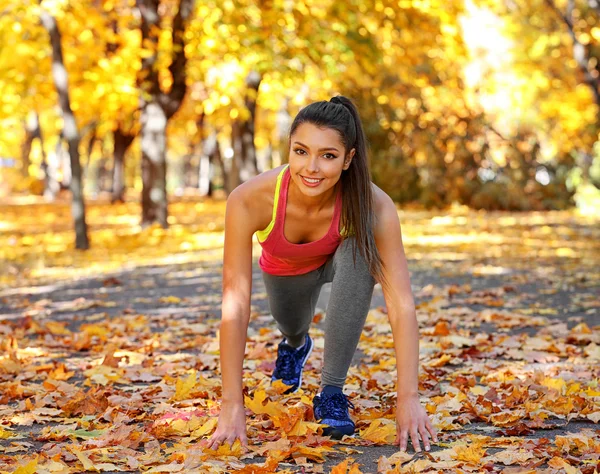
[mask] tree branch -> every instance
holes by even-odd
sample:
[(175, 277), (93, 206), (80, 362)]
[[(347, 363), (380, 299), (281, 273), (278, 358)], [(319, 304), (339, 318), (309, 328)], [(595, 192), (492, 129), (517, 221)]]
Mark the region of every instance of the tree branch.
[(557, 7), (553, 0), (545, 0), (547, 5), (555, 12), (567, 27), (571, 38), (573, 42), (573, 55), (579, 68), (584, 76), (584, 81), (592, 90), (596, 104), (600, 107), (600, 80), (593, 76), (588, 66), (589, 64), (590, 56), (584, 45), (579, 41), (575, 33), (574, 25), (572, 19), (572, 12), (574, 8), (574, 0), (569, 0), (566, 15)]

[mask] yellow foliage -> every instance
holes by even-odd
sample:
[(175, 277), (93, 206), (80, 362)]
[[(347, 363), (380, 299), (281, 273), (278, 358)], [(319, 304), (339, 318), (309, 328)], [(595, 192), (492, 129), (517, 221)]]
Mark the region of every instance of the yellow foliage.
[(193, 391), (196, 384), (196, 370), (191, 370), (190, 374), (185, 378), (178, 378), (176, 384), (176, 391), (172, 399), (176, 401), (179, 401), (188, 399)]
[(33, 474), (37, 471), (38, 463), (38, 459), (36, 456), (36, 458), (30, 461), (25, 465), (20, 466), (12, 472), (14, 473), (12, 474)]
[(394, 442), (396, 435), (396, 425), (394, 420), (384, 419), (374, 419), (366, 429), (360, 431), (361, 438), (380, 444), (390, 444)]

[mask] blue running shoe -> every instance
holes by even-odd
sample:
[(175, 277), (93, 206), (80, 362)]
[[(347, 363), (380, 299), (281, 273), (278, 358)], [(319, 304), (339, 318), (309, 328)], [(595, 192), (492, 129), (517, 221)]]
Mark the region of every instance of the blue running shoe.
[(278, 346), (278, 352), (275, 369), (272, 376), (272, 381), (281, 380), (284, 384), (292, 386), (284, 393), (288, 394), (297, 391), (301, 385), (303, 368), (309, 356), (313, 349), (313, 342), (307, 333), (305, 343), (301, 348), (297, 349), (287, 344), (284, 339)]
[(355, 423), (350, 419), (348, 407), (354, 408), (354, 406), (343, 393), (322, 393), (316, 395), (313, 400), (313, 407), (315, 418), (318, 422), (327, 426), (322, 433), (326, 436), (330, 436), (335, 439), (340, 439), (345, 435), (352, 435), (355, 430)]

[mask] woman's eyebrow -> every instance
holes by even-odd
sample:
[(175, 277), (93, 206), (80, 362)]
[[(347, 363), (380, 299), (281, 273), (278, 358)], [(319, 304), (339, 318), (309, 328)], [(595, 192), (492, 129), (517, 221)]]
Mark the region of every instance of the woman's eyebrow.
[[(339, 152), (339, 151), (337, 148), (333, 147), (324, 147), (326, 148), (321, 148), (317, 151), (326, 151), (331, 150)], [(301, 146), (309, 149), (311, 148), (307, 146), (300, 142), (296, 141), (293, 143)]]

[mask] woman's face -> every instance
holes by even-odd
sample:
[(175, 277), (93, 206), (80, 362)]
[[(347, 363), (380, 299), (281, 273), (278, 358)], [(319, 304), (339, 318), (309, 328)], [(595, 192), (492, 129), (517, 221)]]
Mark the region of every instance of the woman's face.
[(320, 128), (310, 123), (305, 122), (299, 126), (291, 137), (289, 160), (291, 178), (302, 193), (308, 196), (318, 196), (333, 188), (339, 180), (343, 170), (347, 170), (356, 150), (352, 149), (347, 153), (338, 132), (329, 128)]

